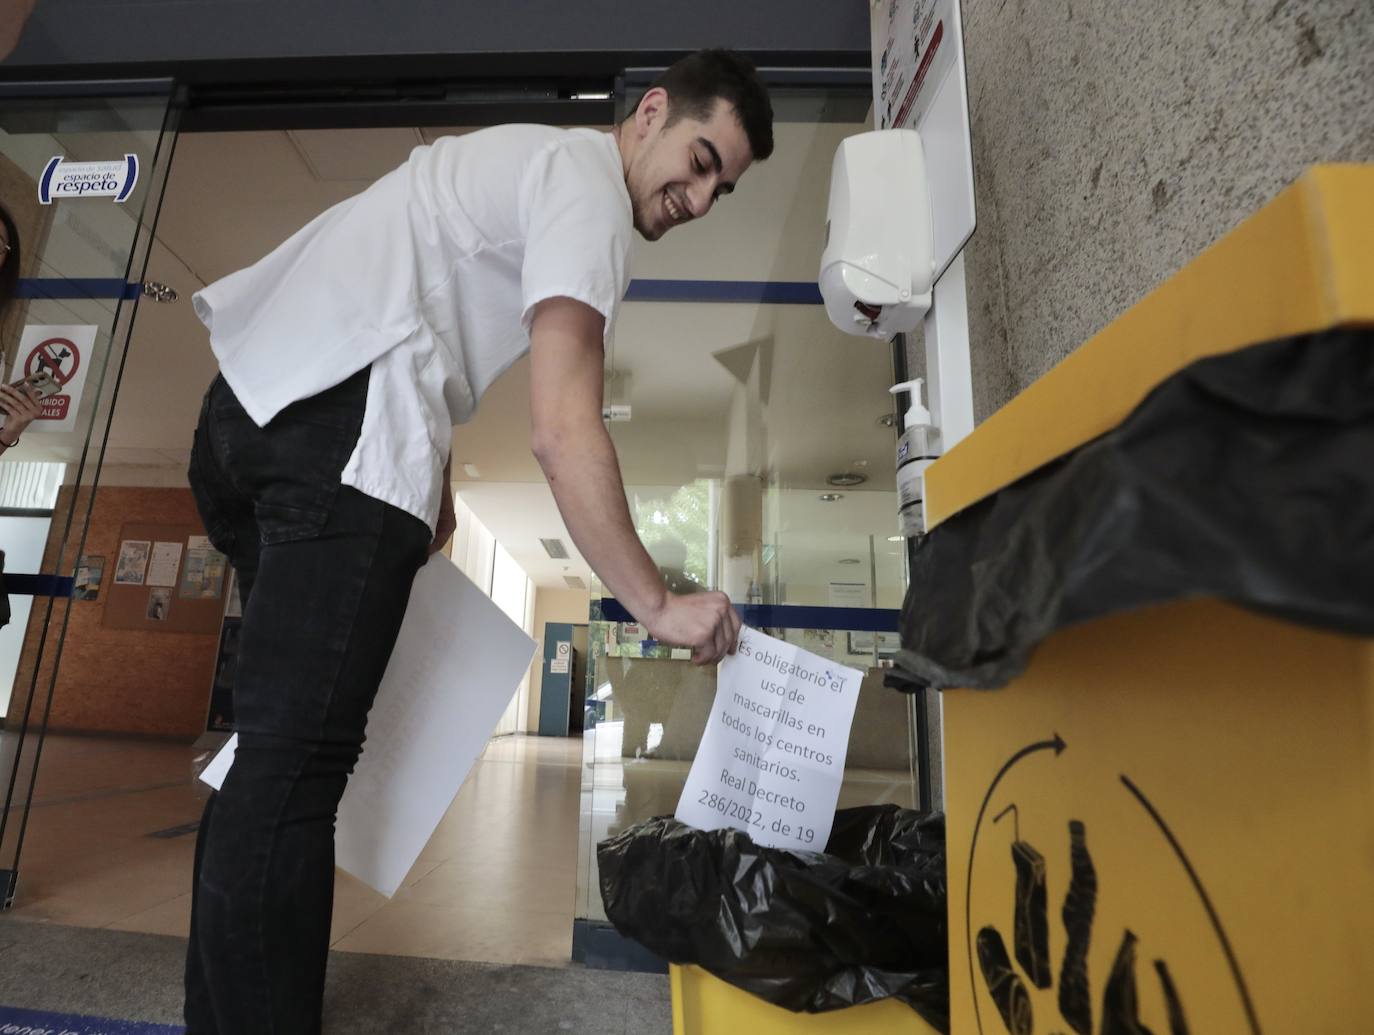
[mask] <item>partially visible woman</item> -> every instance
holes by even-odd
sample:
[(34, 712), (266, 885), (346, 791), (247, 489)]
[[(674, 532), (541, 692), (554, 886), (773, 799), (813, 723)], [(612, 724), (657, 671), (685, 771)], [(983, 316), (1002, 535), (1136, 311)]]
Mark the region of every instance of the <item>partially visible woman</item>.
[(25, 25), (35, 6), (35, 0), (0, 0), (0, 60), (6, 58), (18, 43)]
[[(20, 387), (0, 383), (0, 410), (5, 418), (0, 429), (0, 455), (18, 444), (21, 434), (40, 413), (39, 397), (27, 384)], [(0, 319), (16, 293), (20, 266), (20, 243), (17, 228), (9, 212), (0, 204)], [(0, 342), (0, 356), (8, 356), (7, 343)]]

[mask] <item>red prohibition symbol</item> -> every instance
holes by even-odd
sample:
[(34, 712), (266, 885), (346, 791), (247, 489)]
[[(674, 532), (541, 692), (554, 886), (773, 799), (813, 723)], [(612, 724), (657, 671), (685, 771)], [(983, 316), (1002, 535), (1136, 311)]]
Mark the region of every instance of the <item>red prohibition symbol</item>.
[(60, 386), (68, 383), (80, 367), (81, 358), (79, 350), (75, 344), (66, 338), (55, 337), (43, 341), (30, 352), (25, 364), (25, 376), (30, 376), (44, 369), (49, 371)]

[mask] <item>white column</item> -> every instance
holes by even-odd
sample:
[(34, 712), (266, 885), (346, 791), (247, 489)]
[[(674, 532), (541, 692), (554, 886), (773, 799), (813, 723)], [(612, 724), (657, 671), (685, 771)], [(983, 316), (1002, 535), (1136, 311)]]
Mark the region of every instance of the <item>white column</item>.
[(942, 454), (973, 431), (974, 424), (968, 316), (964, 258), (961, 252), (951, 263), (934, 287), (933, 306), (924, 319), (924, 334), (929, 405), (934, 424), (940, 432), (939, 450)]

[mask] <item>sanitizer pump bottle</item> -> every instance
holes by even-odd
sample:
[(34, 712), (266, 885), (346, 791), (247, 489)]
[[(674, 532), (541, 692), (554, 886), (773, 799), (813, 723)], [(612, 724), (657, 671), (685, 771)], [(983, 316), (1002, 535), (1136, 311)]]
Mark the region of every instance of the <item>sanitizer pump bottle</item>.
[(910, 391), (911, 406), (906, 410), (896, 452), (896, 482), (899, 499), (899, 525), (902, 536), (912, 537), (924, 534), (925, 528), (923, 498), (923, 472), (938, 457), (937, 430), (933, 425), (930, 413), (922, 401), (921, 389), (925, 380), (919, 378), (895, 385), (890, 390), (891, 395)]

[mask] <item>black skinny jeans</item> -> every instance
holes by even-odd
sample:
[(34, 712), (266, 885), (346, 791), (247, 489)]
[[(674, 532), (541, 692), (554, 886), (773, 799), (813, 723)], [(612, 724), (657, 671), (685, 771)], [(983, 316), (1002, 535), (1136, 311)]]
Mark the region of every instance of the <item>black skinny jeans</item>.
[(197, 840), (185, 1008), (188, 1035), (314, 1035), (319, 1032), (333, 898), (335, 816), (347, 780), (361, 752), (367, 716), (394, 646), (416, 572), (426, 559), (431, 532), (421, 520), (340, 484), (340, 474), (358, 439), (369, 382), (366, 368), (334, 388), (286, 408), (263, 429), (253, 423), (221, 377), (212, 384), (204, 401), (189, 472), (195, 498), (213, 545), (228, 555), (237, 573), (244, 609), (234, 701), (238, 743), (235, 761), (220, 791), (208, 801)]

